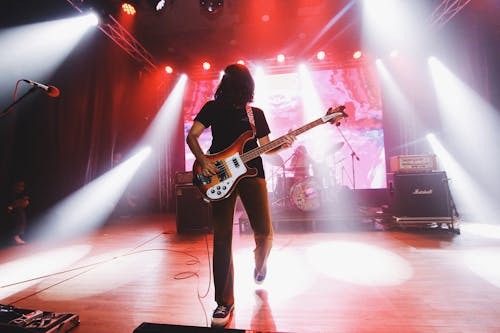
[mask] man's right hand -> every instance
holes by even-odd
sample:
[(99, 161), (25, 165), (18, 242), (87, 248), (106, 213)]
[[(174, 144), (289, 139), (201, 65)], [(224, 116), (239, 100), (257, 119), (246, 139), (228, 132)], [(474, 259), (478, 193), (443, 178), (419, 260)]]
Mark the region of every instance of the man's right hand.
[(202, 170), (202, 174), (205, 176), (212, 176), (217, 174), (218, 170), (214, 162), (213, 162), (205, 156), (199, 160)]

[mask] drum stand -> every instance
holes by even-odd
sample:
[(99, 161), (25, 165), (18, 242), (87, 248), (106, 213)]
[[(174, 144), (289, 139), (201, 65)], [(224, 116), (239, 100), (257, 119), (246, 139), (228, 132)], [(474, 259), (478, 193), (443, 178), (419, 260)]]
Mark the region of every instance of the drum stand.
[[(276, 183), (274, 191), (276, 193), (280, 196), (274, 200), (271, 204), (271, 206), (274, 206), (288, 208), (290, 207), (290, 198), (289, 193), (287, 186), (286, 167), (286, 163), (294, 157), (295, 153), (293, 153), (284, 161), (274, 174), (275, 178), (278, 174), (279, 170), (282, 170), (281, 178), (283, 182), (280, 184), (279, 179)], [(282, 188), (277, 190), (279, 186)]]

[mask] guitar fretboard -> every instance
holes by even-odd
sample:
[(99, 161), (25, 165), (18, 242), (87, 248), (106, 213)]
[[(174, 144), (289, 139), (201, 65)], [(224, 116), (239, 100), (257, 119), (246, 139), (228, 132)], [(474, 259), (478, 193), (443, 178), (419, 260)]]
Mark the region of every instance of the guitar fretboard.
[[(261, 155), (267, 152), (277, 148), (281, 146), (285, 141), (285, 135), (284, 135), (268, 143), (242, 154), (241, 158), (245, 163), (256, 158)], [(287, 134), (288, 135), (292, 135), (296, 136), (301, 134), (325, 122), (321, 119), (323, 118), (319, 118), (314, 121), (307, 124)]]

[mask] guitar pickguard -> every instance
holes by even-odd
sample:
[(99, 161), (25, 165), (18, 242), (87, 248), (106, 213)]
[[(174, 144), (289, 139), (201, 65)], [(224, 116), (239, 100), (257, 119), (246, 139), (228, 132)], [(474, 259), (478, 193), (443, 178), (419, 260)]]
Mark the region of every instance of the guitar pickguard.
[(209, 177), (201, 176), (207, 178), (204, 185), (210, 185), (205, 193), (208, 198), (212, 200), (217, 200), (225, 197), (230, 190), (232, 190), (233, 185), (237, 180), (238, 178), (246, 173), (247, 169), (239, 154), (237, 153), (218, 161), (217, 159), (215, 163), (219, 170), (216, 176)]

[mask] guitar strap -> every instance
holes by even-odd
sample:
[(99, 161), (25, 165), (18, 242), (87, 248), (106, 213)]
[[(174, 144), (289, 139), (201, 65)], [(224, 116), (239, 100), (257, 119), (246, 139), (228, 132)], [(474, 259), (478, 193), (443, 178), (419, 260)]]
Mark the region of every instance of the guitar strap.
[(256, 135), (256, 131), (255, 122), (254, 116), (252, 108), (248, 103), (246, 106), (246, 110), (248, 118), (254, 134), (254, 136)]

